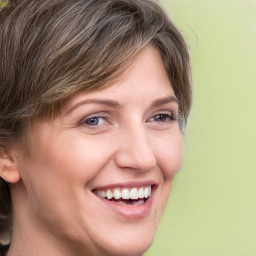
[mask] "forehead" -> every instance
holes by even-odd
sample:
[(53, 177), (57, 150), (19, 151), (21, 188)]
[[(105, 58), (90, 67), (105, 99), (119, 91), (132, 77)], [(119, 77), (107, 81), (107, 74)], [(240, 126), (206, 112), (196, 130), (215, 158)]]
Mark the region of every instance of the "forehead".
[(175, 97), (175, 95), (170, 81), (168, 77), (158, 50), (150, 46), (146, 46), (137, 56), (132, 64), (128, 66), (119, 79), (108, 86), (102, 89), (96, 91), (86, 92), (80, 94), (74, 97), (69, 101), (67, 103), (64, 108), (68, 109), (77, 104), (82, 100), (86, 98), (113, 99), (116, 101), (126, 102), (129, 101), (143, 101), (147, 98), (171, 96)]

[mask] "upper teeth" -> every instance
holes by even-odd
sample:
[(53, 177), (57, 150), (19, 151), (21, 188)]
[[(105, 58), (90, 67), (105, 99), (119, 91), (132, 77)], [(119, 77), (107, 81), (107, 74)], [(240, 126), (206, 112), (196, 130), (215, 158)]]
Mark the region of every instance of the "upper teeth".
[(97, 190), (95, 191), (97, 195), (103, 198), (107, 198), (109, 200), (113, 198), (117, 200), (122, 198), (123, 199), (141, 199), (148, 198), (151, 194), (151, 186), (145, 186), (147, 187), (143, 187), (137, 188), (138, 187), (130, 188), (118, 188), (103, 190)]

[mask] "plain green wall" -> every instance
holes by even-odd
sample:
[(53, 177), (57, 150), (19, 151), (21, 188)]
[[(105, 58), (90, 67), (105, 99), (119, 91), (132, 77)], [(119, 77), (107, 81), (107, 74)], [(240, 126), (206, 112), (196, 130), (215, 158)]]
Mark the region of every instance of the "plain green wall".
[(193, 78), (194, 82), (194, 101), (185, 139), (185, 152), (183, 166), (176, 176), (172, 187), (168, 204), (152, 247), (145, 255), (150, 256), (256, 256), (256, 250), (256, 0), (161, 0), (162, 4), (166, 7), (177, 26), (181, 29), (187, 40), (191, 50)]

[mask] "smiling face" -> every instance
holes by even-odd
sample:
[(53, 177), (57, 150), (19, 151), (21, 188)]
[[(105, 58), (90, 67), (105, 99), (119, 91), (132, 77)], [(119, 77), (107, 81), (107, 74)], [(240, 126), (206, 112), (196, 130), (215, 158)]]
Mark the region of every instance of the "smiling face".
[(173, 177), (181, 164), (183, 151), (182, 138), (177, 119), (178, 113), (178, 104), (169, 80), (167, 76), (158, 51), (148, 45), (142, 50), (133, 63), (127, 70), (123, 79), (107, 88), (94, 92), (84, 93), (74, 97), (64, 106), (60, 115), (53, 120), (41, 119), (34, 121), (31, 127), (28, 145), (30, 154), (17, 154), (17, 163), (21, 177), (16, 189), (20, 193), (14, 199), (14, 219), (19, 222), (24, 234), (31, 243), (38, 244), (33, 240), (40, 239), (38, 246), (47, 246), (46, 252), (55, 251), (55, 255), (121, 255), (141, 255), (150, 245), (165, 206)]

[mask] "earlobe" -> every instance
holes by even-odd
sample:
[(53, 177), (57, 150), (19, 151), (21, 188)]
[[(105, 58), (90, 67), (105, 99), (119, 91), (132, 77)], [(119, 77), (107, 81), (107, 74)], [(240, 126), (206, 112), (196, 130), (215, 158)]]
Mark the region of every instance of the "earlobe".
[(20, 179), (20, 173), (13, 158), (12, 157), (8, 152), (0, 150), (0, 177), (1, 177), (8, 183), (17, 183)]

